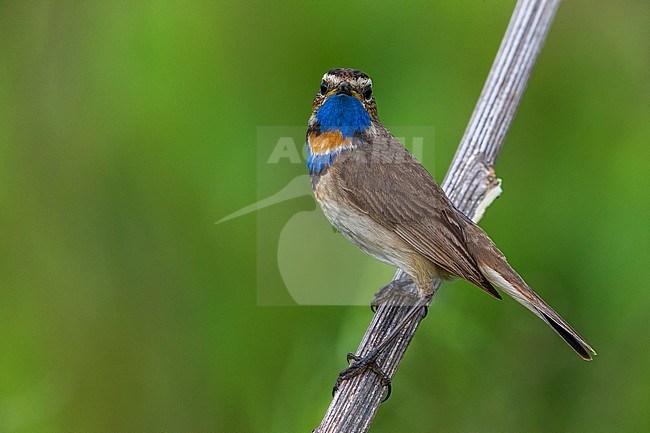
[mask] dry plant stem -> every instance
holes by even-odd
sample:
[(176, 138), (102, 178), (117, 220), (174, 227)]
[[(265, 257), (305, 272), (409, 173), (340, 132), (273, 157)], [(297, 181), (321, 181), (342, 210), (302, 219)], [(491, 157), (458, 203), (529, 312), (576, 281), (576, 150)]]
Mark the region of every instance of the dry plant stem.
[[(495, 178), (494, 165), (514, 116), (535, 63), (559, 5), (559, 0), (518, 0), (504, 37), (476, 107), (442, 186), (457, 208), (478, 221), (487, 207), (500, 191), (500, 180)], [(381, 402), (385, 390), (378, 376), (369, 370), (356, 377), (343, 382), (334, 397), (319, 427), (313, 431), (320, 433), (346, 432), (353, 433), (368, 431)], [(404, 290), (395, 290), (392, 296), (379, 307), (356, 352), (360, 356), (364, 356), (383, 341), (385, 337), (399, 324), (413, 302), (414, 285), (408, 283), (410, 278), (399, 269), (393, 280), (406, 283)], [(377, 358), (376, 364), (392, 379), (419, 324), (420, 318), (411, 321)]]

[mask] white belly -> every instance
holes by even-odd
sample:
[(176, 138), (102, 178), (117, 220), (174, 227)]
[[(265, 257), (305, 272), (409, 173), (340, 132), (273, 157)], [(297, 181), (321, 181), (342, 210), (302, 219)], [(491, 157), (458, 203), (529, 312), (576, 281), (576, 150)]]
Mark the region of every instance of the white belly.
[(319, 179), (315, 192), (315, 197), (327, 219), (336, 228), (363, 251), (373, 257), (385, 263), (403, 269), (408, 273), (412, 266), (415, 251), (398, 236), (393, 232), (385, 228), (351, 205), (339, 199), (338, 188), (331, 180), (329, 171)]

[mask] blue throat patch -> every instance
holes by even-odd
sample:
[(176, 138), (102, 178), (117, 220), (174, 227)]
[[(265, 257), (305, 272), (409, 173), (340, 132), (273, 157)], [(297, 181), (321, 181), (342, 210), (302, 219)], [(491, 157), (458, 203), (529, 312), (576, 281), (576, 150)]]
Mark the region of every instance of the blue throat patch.
[(321, 132), (332, 131), (340, 131), (344, 138), (351, 138), (355, 133), (363, 131), (370, 126), (371, 122), (370, 117), (360, 101), (354, 96), (342, 94), (337, 94), (329, 97), (319, 109), (316, 116)]
[(312, 152), (308, 142), (306, 143), (307, 159), (306, 163), (310, 174), (317, 174), (321, 173), (323, 169), (331, 166), (337, 153), (333, 152), (328, 153), (324, 154), (316, 154)]
[[(328, 132), (340, 132), (342, 137), (346, 139), (352, 138), (356, 133), (365, 131), (371, 124), (370, 116), (364, 108), (361, 102), (354, 96), (342, 94), (338, 94), (329, 97), (319, 109), (316, 114), (316, 119), (319, 125), (321, 134)], [(326, 168), (330, 167), (342, 149), (334, 149), (325, 153), (314, 153), (310, 147), (309, 143), (306, 144), (307, 156), (307, 164), (310, 174), (317, 174)]]

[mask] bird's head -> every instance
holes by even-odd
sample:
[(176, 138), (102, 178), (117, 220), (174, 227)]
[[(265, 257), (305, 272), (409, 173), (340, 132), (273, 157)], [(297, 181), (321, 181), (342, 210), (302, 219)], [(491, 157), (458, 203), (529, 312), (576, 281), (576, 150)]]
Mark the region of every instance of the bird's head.
[(319, 91), (313, 100), (313, 108), (309, 123), (310, 128), (317, 128), (320, 132), (335, 131), (341, 132), (344, 138), (352, 137), (355, 133), (362, 132), (369, 127), (372, 121), (378, 121), (375, 101), (372, 92), (372, 81), (363, 71), (347, 68), (330, 69), (322, 78)]

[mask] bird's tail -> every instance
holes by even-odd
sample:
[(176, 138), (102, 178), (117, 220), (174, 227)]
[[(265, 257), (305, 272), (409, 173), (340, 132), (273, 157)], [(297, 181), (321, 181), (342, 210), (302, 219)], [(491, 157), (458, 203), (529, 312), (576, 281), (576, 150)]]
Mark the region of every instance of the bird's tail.
[(484, 263), (479, 263), (479, 267), (481, 271), (490, 282), (526, 307), (539, 317), (556, 331), (560, 336), (579, 356), (585, 360), (592, 360), (592, 355), (596, 355), (594, 349), (557, 313), (537, 295), (507, 263), (501, 254), (502, 262), (495, 266), (491, 266)]

